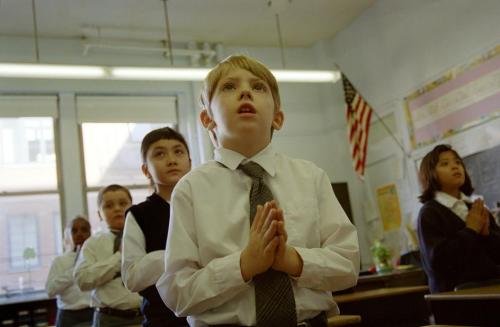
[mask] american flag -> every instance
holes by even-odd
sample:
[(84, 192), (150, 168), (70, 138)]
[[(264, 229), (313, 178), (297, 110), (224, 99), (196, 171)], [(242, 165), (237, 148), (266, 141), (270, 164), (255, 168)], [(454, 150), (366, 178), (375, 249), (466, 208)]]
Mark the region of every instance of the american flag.
[(360, 178), (364, 178), (368, 139), (368, 135), (370, 124), (371, 115), (373, 110), (370, 106), (353, 86), (344, 74), (342, 74), (343, 83), (346, 106), (346, 116), (348, 127), (348, 138), (350, 145), (351, 154), (354, 169)]

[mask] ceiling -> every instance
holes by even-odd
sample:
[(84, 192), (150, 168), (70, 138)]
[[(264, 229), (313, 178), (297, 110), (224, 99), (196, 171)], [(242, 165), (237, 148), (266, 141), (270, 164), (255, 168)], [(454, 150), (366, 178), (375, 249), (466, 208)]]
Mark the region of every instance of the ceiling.
[[(167, 4), (171, 36), (174, 43), (191, 41), (198, 42), (220, 43), (226, 45), (263, 46), (278, 47), (279, 43), (276, 13), (279, 17), (284, 47), (308, 47), (318, 41), (331, 38), (366, 10), (376, 0), (168, 0)], [(113, 39), (155, 41), (166, 39), (165, 14), (162, 0), (35, 0), (38, 32), (39, 37), (100, 37), (104, 39)], [(33, 36), (32, 0), (0, 0), (0, 36)]]

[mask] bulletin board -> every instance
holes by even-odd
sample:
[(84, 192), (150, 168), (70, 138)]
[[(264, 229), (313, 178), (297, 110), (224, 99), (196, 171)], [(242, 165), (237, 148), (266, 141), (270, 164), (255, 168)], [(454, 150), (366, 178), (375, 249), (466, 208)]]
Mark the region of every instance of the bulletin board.
[(377, 188), (376, 192), (378, 205), (381, 217), (383, 223), (384, 231), (389, 231), (395, 229), (399, 229), (401, 225), (401, 212), (399, 202), (399, 197), (398, 197), (396, 184), (393, 183)]
[(405, 104), (411, 140), (413, 149), (420, 148), (498, 117), (500, 117), (500, 44), (491, 50), (475, 58), (471, 62), (452, 69), (435, 81), (427, 85), (405, 98)]

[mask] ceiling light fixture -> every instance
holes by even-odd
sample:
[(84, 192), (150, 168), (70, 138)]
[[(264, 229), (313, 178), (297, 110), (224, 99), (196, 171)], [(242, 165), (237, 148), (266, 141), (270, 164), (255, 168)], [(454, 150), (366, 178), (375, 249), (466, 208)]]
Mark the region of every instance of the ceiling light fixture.
[(104, 67), (94, 66), (59, 65), (41, 64), (8, 63), (7, 63), (0, 63), (0, 77), (13, 78), (37, 78), (60, 79), (98, 79), (106, 77), (106, 71)]
[[(39, 63), (38, 28), (35, 1), (32, 0), (32, 9), (36, 63), (16, 63), (0, 62), (0, 78), (71, 79), (123, 80), (162, 81), (202, 81), (211, 69), (207, 68), (154, 67), (126, 67), (73, 65), (45, 64)], [(340, 79), (340, 72), (336, 70), (283, 70), (271, 70), (278, 82), (303, 83), (334, 83)], [(173, 57), (174, 53), (171, 40), (167, 7), (167, 0), (162, 0), (164, 9), (166, 33), (166, 40), (169, 50), (167, 55), (170, 59), (170, 64), (173, 65)], [(285, 65), (284, 50), (282, 37), (279, 22), (278, 12), (276, 12), (276, 18), (283, 68)], [(269, 6), (277, 7), (269, 0)]]
[(164, 68), (160, 67), (156, 68), (138, 67), (115, 67), (110, 69), (111, 78), (117, 79), (142, 80), (156, 80), (199, 81), (203, 80), (209, 72), (209, 68)]
[[(58, 79), (96, 79), (119, 80), (142, 80), (146, 81), (150, 80), (161, 81), (202, 81), (209, 72), (210, 68), (176, 68), (154, 67), (123, 67), (101, 66), (65, 65), (41, 64), (11, 63), (0, 63), (0, 78), (35, 78)], [(307, 83), (334, 83), (340, 79), (340, 72), (333, 70), (271, 70), (278, 82)]]

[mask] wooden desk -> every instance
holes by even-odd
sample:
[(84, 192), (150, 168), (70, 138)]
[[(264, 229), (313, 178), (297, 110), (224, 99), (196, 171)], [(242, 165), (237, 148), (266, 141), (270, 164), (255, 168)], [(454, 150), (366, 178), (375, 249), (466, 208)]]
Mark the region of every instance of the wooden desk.
[(375, 299), (378, 299), (388, 297), (395, 297), (401, 295), (411, 294), (413, 293), (424, 294), (428, 293), (428, 286), (409, 286), (407, 287), (396, 287), (376, 289), (363, 291), (357, 291), (350, 293), (338, 295), (334, 295), (334, 300), (338, 303), (344, 303)]
[(329, 317), (328, 319), (327, 326), (329, 327), (350, 326), (359, 326), (362, 320), (360, 316), (358, 315), (335, 315), (337, 316)]
[(12, 295), (10, 296), (0, 296), (0, 323), (4, 320), (9, 320), (18, 321), (18, 312), (25, 311), (27, 314), (25, 322), (29, 319), (30, 323), (34, 326), (36, 321), (45, 321), (49, 323), (49, 325), (54, 323), (57, 309), (56, 300), (48, 297), (46, 293), (44, 291), (40, 292), (36, 292)]
[(472, 300), (477, 299), (500, 299), (500, 284), (498, 285), (491, 285), (482, 287), (466, 289), (455, 291), (445, 292), (441, 293), (429, 294), (424, 297), (428, 298), (446, 299), (455, 300), (459, 300), (468, 299)]
[(428, 286), (421, 285), (419, 286), (395, 287), (357, 291), (350, 293), (333, 295), (334, 299), (338, 303), (341, 315), (360, 315), (362, 319), (360, 326), (419, 326), (428, 324), (428, 319), (429, 313), (423, 296), (428, 293)]
[(425, 299), (429, 305), (429, 307), (435, 318), (436, 323), (445, 324), (492, 326), (500, 326), (500, 285), (491, 285), (489, 286), (466, 289), (458, 291), (438, 293), (426, 295)]
[(413, 286), (418, 285), (427, 285), (427, 279), (424, 271), (418, 267), (407, 269), (408, 270), (394, 270), (389, 273), (378, 273), (370, 275), (365, 275), (359, 276), (357, 285), (354, 288), (356, 291), (392, 287)]

